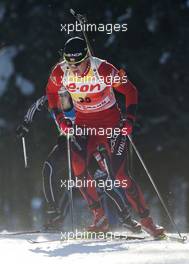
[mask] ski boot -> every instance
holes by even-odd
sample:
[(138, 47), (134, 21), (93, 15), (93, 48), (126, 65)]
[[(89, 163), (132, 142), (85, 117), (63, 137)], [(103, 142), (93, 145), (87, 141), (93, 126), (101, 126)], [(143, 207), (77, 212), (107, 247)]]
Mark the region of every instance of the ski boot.
[(143, 229), (152, 236), (156, 238), (160, 238), (165, 236), (165, 229), (162, 227), (154, 224), (154, 223), (151, 217), (149, 215), (148, 217), (142, 218), (140, 222), (142, 226)]
[(105, 233), (109, 231), (109, 223), (107, 218), (104, 214), (104, 212), (102, 208), (98, 208), (100, 209), (95, 209), (93, 210), (94, 218), (94, 223), (87, 228), (87, 231), (90, 232), (97, 232), (95, 233), (101, 232)]
[(62, 230), (63, 222), (63, 218), (61, 213), (59, 213), (61, 212), (57, 210), (53, 208), (47, 211), (47, 212), (49, 215), (49, 220), (45, 223), (43, 227), (44, 229), (44, 231), (60, 231)]
[(130, 213), (128, 213), (128, 209), (125, 209), (120, 215), (120, 220), (122, 224), (122, 226), (128, 229), (134, 233), (140, 233), (142, 231), (141, 224), (135, 220), (130, 216)]
[(141, 233), (142, 231), (142, 229), (140, 223), (135, 220), (130, 217), (132, 216), (128, 216), (128, 217), (124, 219), (122, 223), (123, 227), (127, 228), (128, 229), (134, 233)]

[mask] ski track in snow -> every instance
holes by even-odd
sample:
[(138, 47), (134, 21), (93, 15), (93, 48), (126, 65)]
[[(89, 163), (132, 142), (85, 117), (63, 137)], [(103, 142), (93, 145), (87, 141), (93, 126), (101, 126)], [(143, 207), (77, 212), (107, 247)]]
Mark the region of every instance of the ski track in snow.
[(124, 263), (131, 264), (189, 264), (189, 242), (183, 243), (168, 241), (141, 241), (137, 240), (129, 241), (117, 240), (105, 242), (106, 241), (79, 240), (75, 241), (63, 242), (58, 241), (54, 242), (37, 244), (30, 244), (27, 240), (32, 239), (36, 240), (59, 239), (61, 234), (33, 234), (9, 236), (2, 233), (0, 235), (0, 243), (1, 255), (0, 253), (1, 264), (17, 263), (21, 264), (24, 263), (57, 264), (61, 263), (89, 264), (98, 263), (120, 264)]

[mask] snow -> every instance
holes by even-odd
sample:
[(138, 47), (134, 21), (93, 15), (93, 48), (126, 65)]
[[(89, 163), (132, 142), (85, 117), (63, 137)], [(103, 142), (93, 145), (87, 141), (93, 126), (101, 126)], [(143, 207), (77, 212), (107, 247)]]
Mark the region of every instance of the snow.
[(40, 241), (48, 239), (59, 239), (61, 234), (34, 234), (10, 236), (2, 233), (0, 235), (1, 261), (3, 263), (14, 263), (15, 261), (20, 264), (24, 263), (57, 264), (62, 263), (67, 264), (72, 263), (83, 264), (88, 263), (92, 264), (101, 263), (118, 264), (126, 263), (129, 264), (189, 264), (189, 242), (183, 243), (169, 241), (154, 241), (151, 239), (144, 241), (135, 240), (131, 241), (110, 241), (80, 240), (65, 242), (67, 241), (58, 241), (36, 244), (32, 244), (27, 241), (32, 238)]
[(156, 17), (154, 16), (152, 16), (148, 18), (147, 17), (146, 22), (147, 28), (149, 32), (154, 33), (157, 29), (158, 25), (158, 21)]
[[(13, 60), (16, 55), (17, 55), (19, 51), (23, 50), (24, 47), (20, 45), (20, 47), (12, 46), (4, 47), (4, 48), (0, 50), (0, 96), (1, 96), (5, 93), (10, 77), (15, 73), (15, 69)], [(31, 82), (20, 75), (18, 74), (16, 77), (16, 83), (18, 87), (23, 94), (27, 96), (31, 95), (34, 91), (35, 90), (34, 86)], [(0, 17), (1, 15), (1, 8), (0, 10)]]
[(1, 48), (0, 55), (0, 97), (6, 90), (7, 84), (9, 79), (14, 72), (15, 71), (13, 61), (13, 59), (16, 55), (18, 51), (18, 49), (14, 46), (8, 46), (10, 47), (6, 47), (2, 49)]
[(171, 183), (170, 188), (173, 192), (175, 197), (178, 197), (179, 195), (179, 199), (175, 199), (174, 204), (175, 202), (175, 208), (173, 213), (173, 217), (175, 221), (178, 226), (182, 226), (183, 231), (184, 229), (186, 230), (188, 222), (187, 221), (186, 217), (184, 217), (184, 216), (187, 211), (188, 207), (188, 200), (187, 196), (189, 188), (189, 183), (185, 181), (183, 177), (180, 175), (174, 175), (176, 176), (172, 176), (172, 180)]
[(3, 4), (0, 4), (0, 23), (3, 21), (6, 10)]
[(162, 53), (159, 59), (159, 63), (162, 64), (166, 64), (171, 55), (171, 53), (167, 51), (166, 51)]
[(33, 197), (31, 201), (31, 207), (34, 209), (41, 209), (42, 205), (42, 199), (38, 197)]
[(35, 88), (32, 82), (26, 79), (20, 75), (17, 75), (16, 78), (16, 84), (20, 90), (23, 95), (30, 96), (35, 90)]
[(114, 42), (116, 38), (115, 34), (113, 33), (112, 33), (107, 40), (104, 46), (107, 47), (111, 46)]
[(1, 118), (0, 119), (0, 128), (6, 128), (7, 127), (7, 123), (5, 119)]
[(128, 7), (125, 12), (125, 13), (120, 16), (117, 18), (117, 22), (121, 22), (120, 23), (129, 19), (132, 17), (132, 8)]

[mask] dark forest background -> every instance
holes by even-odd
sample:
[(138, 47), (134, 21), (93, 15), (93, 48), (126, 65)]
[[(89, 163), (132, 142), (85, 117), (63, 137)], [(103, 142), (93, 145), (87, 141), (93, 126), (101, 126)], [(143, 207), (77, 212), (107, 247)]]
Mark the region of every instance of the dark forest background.
[[(1, 83), (6, 80), (6, 87), (0, 90), (0, 153), (0, 229), (30, 228), (43, 222), (45, 217), (45, 204), (42, 191), (42, 184), (41, 171), (43, 162), (51, 149), (56, 142), (57, 132), (55, 125), (47, 112), (41, 113), (36, 117), (29, 134), (26, 139), (30, 168), (24, 169), (21, 140), (17, 140), (15, 134), (16, 127), (21, 123), (28, 108), (34, 101), (44, 94), (48, 77), (52, 67), (59, 59), (58, 51), (63, 47), (65, 42), (68, 38), (80, 34), (74, 33), (69, 36), (64, 32), (60, 32), (60, 23), (75, 23), (74, 19), (69, 12), (70, 7), (80, 12), (86, 14), (90, 23), (128, 23), (128, 32), (115, 32), (111, 35), (101, 32), (93, 32), (89, 33), (90, 40), (97, 56), (110, 62), (116, 66), (125, 68), (129, 79), (135, 84), (139, 92), (138, 118), (134, 135), (134, 139), (166, 202), (181, 230), (187, 230), (189, 213), (188, 204), (188, 198), (189, 178), (188, 174), (189, 142), (189, 90), (189, 76), (188, 72), (189, 50), (189, 1), (179, 0), (153, 0), (81, 1), (68, 0), (62, 1), (28, 0), (16, 1), (0, 0), (0, 75)], [(142, 185), (152, 209), (152, 213), (160, 223), (168, 226), (168, 221), (160, 206), (152, 187), (136, 157), (134, 157), (134, 173), (138, 182)], [(24, 80), (21, 85), (17, 76), (21, 76), (32, 84), (33, 90), (22, 92), (20, 86), (24, 87)], [(12, 70), (7, 78), (7, 72), (10, 65), (4, 64), (5, 54), (9, 57), (9, 52), (16, 53), (11, 56)]]

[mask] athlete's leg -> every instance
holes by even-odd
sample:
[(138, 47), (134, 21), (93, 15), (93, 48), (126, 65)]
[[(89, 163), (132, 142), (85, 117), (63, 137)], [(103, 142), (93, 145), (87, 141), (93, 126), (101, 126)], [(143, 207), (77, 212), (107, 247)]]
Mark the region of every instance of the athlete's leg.
[(43, 189), (45, 197), (46, 200), (49, 208), (47, 212), (48, 212), (51, 217), (47, 224), (49, 226), (54, 223), (58, 221), (55, 220), (61, 220), (61, 224), (68, 212), (69, 202), (69, 196), (67, 188), (63, 188), (61, 184), (61, 180), (64, 180), (66, 176), (66, 163), (66, 145), (64, 144), (64, 140), (60, 139), (59, 138), (57, 146), (55, 145), (45, 161), (43, 165), (42, 175), (43, 177)]
[(112, 161), (114, 174), (116, 175), (116, 179), (118, 179), (121, 183), (125, 182), (122, 185), (125, 190), (125, 194), (132, 207), (139, 215), (141, 217), (147, 216), (149, 214), (149, 210), (144, 198), (144, 196), (138, 184), (134, 181), (132, 177), (130, 177), (127, 169), (127, 158), (128, 150), (127, 152), (128, 146), (127, 137), (123, 136), (119, 134), (120, 135), (114, 135), (110, 142), (111, 143)]
[(86, 153), (87, 153), (86, 147), (87, 143), (87, 139), (86, 138), (84, 139), (80, 137), (78, 139), (76, 136), (76, 144), (72, 141), (71, 150), (71, 156), (73, 172), (74, 176), (81, 180), (81, 182), (83, 181), (82, 187), (79, 188), (85, 200), (87, 201), (88, 205), (92, 212), (94, 216), (94, 222), (89, 228), (88, 226), (88, 231), (101, 231), (103, 232), (108, 231), (109, 227), (108, 221), (106, 217), (103, 209), (101, 203), (100, 198), (96, 190), (96, 187), (93, 180), (88, 172), (87, 165), (87, 157)]
[(132, 207), (138, 214), (141, 218), (141, 224), (145, 230), (151, 234), (151, 235), (156, 236), (160, 235), (164, 232), (164, 228), (158, 226), (154, 224), (152, 218), (149, 216), (150, 212), (145, 200), (144, 195), (140, 187), (133, 178), (129, 176), (129, 173), (127, 169), (127, 158), (128, 150), (127, 152), (128, 146), (128, 142), (126, 137), (121, 135), (117, 135), (119, 136), (114, 137), (111, 142), (112, 160), (113, 167), (115, 175), (116, 175), (116, 179), (119, 179), (121, 183), (124, 180), (126, 180), (126, 186), (122, 187), (125, 189), (125, 194)]
[[(113, 170), (112, 172), (110, 149), (107, 139), (107, 137), (97, 136), (91, 136), (87, 145), (88, 149), (87, 151), (88, 155), (88, 160), (90, 171), (96, 181), (98, 186), (101, 186), (101, 183), (103, 183), (103, 189), (107, 196), (109, 196), (115, 204), (118, 210), (120, 217), (124, 223), (129, 228), (133, 231), (139, 231), (141, 228), (139, 224), (131, 218), (130, 213), (125, 196), (122, 189), (113, 184), (115, 180)], [(108, 186), (110, 182), (112, 186)]]

